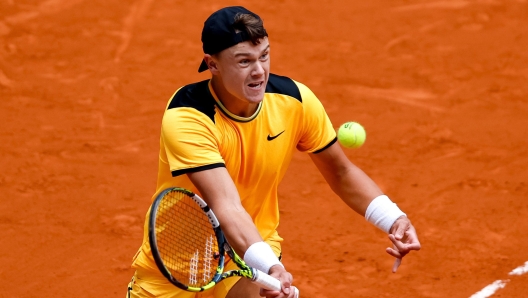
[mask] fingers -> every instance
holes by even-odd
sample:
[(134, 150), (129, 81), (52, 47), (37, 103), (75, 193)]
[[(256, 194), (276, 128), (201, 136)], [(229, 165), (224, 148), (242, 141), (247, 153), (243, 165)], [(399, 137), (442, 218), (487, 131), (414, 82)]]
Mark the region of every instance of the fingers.
[(396, 258), (392, 270), (393, 273), (395, 273), (401, 264), (403, 257), (413, 250), (420, 250), (421, 246), (416, 231), (414, 227), (406, 216), (402, 216), (396, 220), (390, 230), (389, 238), (393, 244), (393, 248), (387, 248), (386, 251), (388, 254)]
[(281, 284), (281, 290), (279, 291), (266, 290), (261, 288), (260, 291), (260, 296), (265, 297), (272, 298), (270, 297), (279, 298), (292, 298), (296, 297), (296, 288), (292, 286), (293, 277), (289, 272), (285, 271), (282, 266), (271, 267), (273, 269), (269, 271), (271, 275), (279, 280)]
[(396, 230), (393, 234), (396, 239), (398, 240), (402, 240), (408, 228), (408, 225), (406, 224), (401, 224), (403, 225), (398, 225)]
[(408, 231), (407, 231), (406, 235), (407, 241), (406, 240), (408, 247), (412, 250), (420, 250), (421, 246), (420, 241), (419, 243), (418, 237), (414, 228), (413, 228)]
[(412, 250), (413, 246), (409, 247), (408, 246), (404, 244), (403, 247), (401, 243), (397, 244), (399, 245), (394, 245), (393, 248), (389, 248), (391, 247), (386, 248), (386, 252), (390, 255), (396, 258), (402, 258), (406, 256)]
[[(420, 250), (421, 246), (420, 242), (418, 240), (415, 230), (410, 225), (409, 230), (404, 232), (402, 237), (398, 239), (397, 235), (392, 234), (388, 235), (389, 238), (393, 244), (393, 248), (387, 248), (386, 251), (388, 254), (396, 258), (396, 259), (392, 268), (392, 272), (395, 273), (401, 264), (403, 257), (407, 255), (410, 251), (415, 250)], [(397, 229), (395, 233), (398, 233), (399, 229)]]
[(388, 254), (396, 258), (403, 258), (405, 254), (400, 253), (399, 251), (392, 248), (387, 248), (386, 251)]
[(260, 291), (259, 295), (262, 297), (287, 298), (298, 298), (299, 296), (299, 291), (295, 286), (291, 286), (290, 288), (289, 286), (289, 293), (285, 293), (284, 291), (276, 291), (268, 290), (261, 288)]
[(290, 294), (290, 286), (284, 286), (283, 284), (282, 292), (286, 294)]
[(409, 252), (404, 253), (392, 248), (387, 248), (386, 251), (387, 253), (395, 258), (395, 261), (392, 268), (392, 272), (395, 273), (401, 264), (402, 260), (402, 258)]
[(282, 291), (282, 292), (286, 294), (290, 294), (290, 289), (292, 282), (293, 278), (291, 274), (289, 272), (285, 272), (280, 275), (279, 280), (281, 281)]
[(402, 259), (400, 258), (396, 258), (396, 259), (393, 266), (392, 271), (393, 273), (397, 273), (396, 272), (398, 268), (401, 264)]
[(412, 243), (410, 244), (406, 244), (406, 248), (407, 247), (409, 251), (414, 250), (418, 251), (419, 250), (421, 249), (421, 244), (419, 243)]
[(404, 215), (396, 220), (390, 230), (390, 234), (392, 234), (399, 240), (403, 239), (405, 232), (409, 229), (410, 225), (410, 221)]
[(406, 245), (395, 237), (396, 236), (391, 234), (387, 236), (389, 237), (389, 238), (393, 244), (399, 252), (402, 252), (407, 250)]
[(299, 298), (299, 291), (296, 287), (292, 286), (291, 289), (292, 289), (291, 293), (292, 291), (291, 295), (292, 293), (291, 297), (294, 298)]
[(420, 250), (421, 246), (421, 245), (417, 239), (417, 238), (410, 237), (406, 237), (405, 242), (399, 240), (393, 235), (388, 235), (389, 238), (395, 247), (400, 253), (404, 253), (406, 254), (412, 250)]
[(285, 297), (280, 291), (276, 291), (268, 290), (261, 288), (260, 291), (259, 295), (262, 297)]

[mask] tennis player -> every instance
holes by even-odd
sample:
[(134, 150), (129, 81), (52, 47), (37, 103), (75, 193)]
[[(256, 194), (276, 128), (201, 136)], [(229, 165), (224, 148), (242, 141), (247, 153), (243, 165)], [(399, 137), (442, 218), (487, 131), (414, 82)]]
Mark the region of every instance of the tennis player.
[[(222, 225), (228, 241), (248, 265), (269, 273), (281, 281), (282, 292), (260, 289), (248, 279), (232, 278), (224, 280), (207, 292), (196, 294), (180, 290), (166, 280), (158, 270), (152, 257), (148, 239), (148, 222), (146, 221), (143, 243), (134, 258), (132, 267), (137, 269), (127, 291), (128, 297), (213, 297), (217, 298), (266, 297), (293, 297), (292, 276), (281, 263), (281, 238), (276, 230), (279, 224), (278, 187), (296, 150), (307, 152), (336, 194), (355, 211), (388, 234), (394, 246), (386, 251), (397, 259), (392, 270), (395, 272), (404, 256), (411, 251), (421, 249), (418, 237), (409, 219), (379, 188), (365, 173), (349, 161), (336, 141), (336, 133), (321, 103), (308, 87), (287, 77), (270, 74), (270, 43), (261, 18), (243, 7), (226, 7), (214, 13), (205, 21), (202, 34), (204, 56), (199, 72), (208, 70), (213, 75), (211, 79), (180, 87), (169, 100), (163, 117), (160, 142), (158, 182), (156, 194), (169, 187), (178, 186), (200, 193), (214, 211)], [(235, 269), (235, 265), (228, 262), (226, 270)]]

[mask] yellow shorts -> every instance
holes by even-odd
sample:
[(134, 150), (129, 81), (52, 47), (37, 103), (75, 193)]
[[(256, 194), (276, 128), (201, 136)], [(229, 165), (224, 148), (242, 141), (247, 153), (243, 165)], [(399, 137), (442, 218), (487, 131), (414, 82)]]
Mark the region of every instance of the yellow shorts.
[[(230, 290), (241, 277), (230, 277), (220, 282), (210, 290), (198, 293), (188, 292), (180, 289), (172, 284), (158, 271), (154, 271), (142, 268), (136, 268), (136, 272), (128, 286), (127, 294), (126, 298), (150, 298), (154, 297), (161, 298), (225, 298)], [(275, 231), (265, 242), (269, 244), (278, 258), (281, 258), (281, 243), (283, 239)], [(238, 269), (237, 265), (230, 260), (226, 262), (225, 271)]]

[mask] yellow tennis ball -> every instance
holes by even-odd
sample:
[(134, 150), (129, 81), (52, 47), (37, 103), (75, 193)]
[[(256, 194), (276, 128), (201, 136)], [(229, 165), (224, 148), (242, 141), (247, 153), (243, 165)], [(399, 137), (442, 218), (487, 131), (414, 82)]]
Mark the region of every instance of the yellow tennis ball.
[(346, 122), (339, 127), (337, 135), (339, 141), (344, 147), (349, 148), (357, 148), (361, 147), (364, 143), (366, 139), (366, 132), (362, 125), (356, 122)]

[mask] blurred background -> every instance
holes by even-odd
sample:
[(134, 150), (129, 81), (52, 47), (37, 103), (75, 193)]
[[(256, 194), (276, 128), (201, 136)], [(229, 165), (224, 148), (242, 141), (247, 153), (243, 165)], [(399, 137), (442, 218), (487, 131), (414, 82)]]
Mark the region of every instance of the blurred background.
[(345, 150), (350, 159), (370, 175), (409, 216), (417, 228), (423, 249), (406, 257), (398, 273), (391, 273), (393, 259), (383, 251), (391, 241), (338, 200), (305, 154), (296, 154), (280, 189), (284, 259), (304, 297), (469, 297), (498, 280), (492, 291), (477, 297), (523, 297), (528, 290), (528, 274), (509, 274), (528, 260), (528, 219), (528, 2), (520, 0), (429, 1), (425, 0), (319, 1), (281, 0), (276, 1), (76, 0), (1, 0), (0, 5), (0, 211), (0, 278), (5, 284), (0, 297), (123, 297), (132, 274), (131, 260), (142, 242), (143, 220), (156, 186), (160, 122), (168, 98), (182, 85), (209, 78), (209, 74), (196, 72), (202, 57), (200, 36), (203, 22), (214, 11), (227, 5), (242, 5), (261, 16), (270, 36), (272, 72), (290, 77), (309, 86), (322, 101), (335, 127), (346, 121), (357, 121), (365, 127), (368, 139), (362, 148)]

